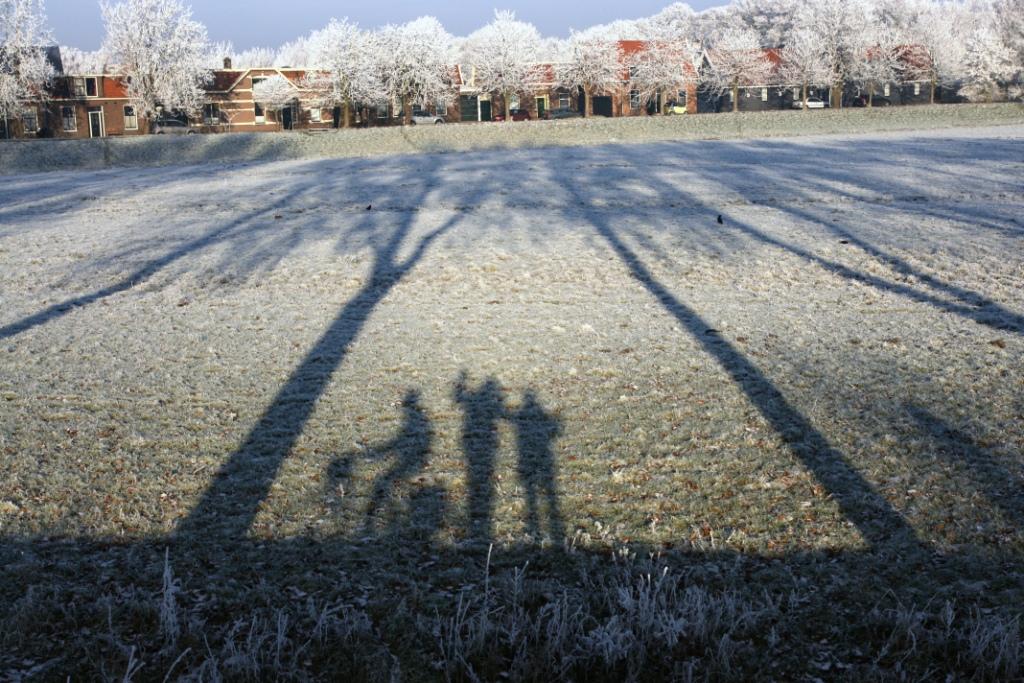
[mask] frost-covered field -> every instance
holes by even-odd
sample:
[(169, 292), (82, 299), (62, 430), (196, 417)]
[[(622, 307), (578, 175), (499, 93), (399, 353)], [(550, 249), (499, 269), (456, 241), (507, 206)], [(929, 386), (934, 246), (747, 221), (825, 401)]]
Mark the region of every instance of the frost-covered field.
[(625, 678), (921, 678), (941, 670), (985, 680), (1021, 675), (1024, 541), (1024, 125), (871, 136), (648, 144), (48, 174), (7, 178), (0, 193), (0, 671), (119, 677), (141, 662), (137, 679), (345, 672), (354, 677), (453, 678)]

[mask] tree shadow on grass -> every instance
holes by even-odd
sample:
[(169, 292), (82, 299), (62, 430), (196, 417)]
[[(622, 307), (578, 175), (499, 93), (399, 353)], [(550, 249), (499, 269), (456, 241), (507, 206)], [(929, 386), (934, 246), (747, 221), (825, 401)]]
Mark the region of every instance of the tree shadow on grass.
[(959, 471), (963, 471), (972, 485), (980, 491), (991, 505), (1001, 511), (1007, 522), (1018, 528), (1024, 526), (1024, 470), (1013, 471), (975, 438), (962, 429), (954, 426), (924, 406), (909, 404), (905, 406), (906, 413), (916, 424), (920, 436), (933, 443), (932, 453), (953, 466)]
[[(457, 215), (417, 240), (411, 240), (413, 214), (365, 217), (359, 229), (375, 253), (370, 277), (289, 377), (239, 449), (233, 453), (172, 540), (173, 567), (182, 592), (178, 604), (202, 618), (202, 631), (220, 638), (238, 623), (236, 634), (263, 633), (249, 625), (271, 616), (285, 633), (289, 617), (313, 623), (297, 648), (315, 675), (370, 677), (336, 664), (329, 652), (351, 652), (385, 643), (403, 656), (405, 671), (434, 671), (438, 634), (458, 616), (463, 595), (484, 595), (484, 609), (473, 613), (476, 625), (501, 616), (489, 600), (494, 580), (529, 567), (541, 585), (531, 599), (514, 602), (515, 609), (555, 615), (560, 595), (582, 591), (581, 575), (593, 576), (620, 561), (624, 550), (540, 548), (534, 543), (500, 543), (485, 561), (479, 552), (480, 543), (493, 543), (497, 427), (505, 419), (516, 428), (519, 478), (526, 494), (525, 527), (543, 533), (545, 511), (552, 538), (569, 534), (561, 517), (553, 443), (561, 427), (536, 394), (528, 391), (518, 411), (508, 412), (496, 378), (471, 387), (466, 376), (456, 381), (454, 395), (463, 412), (462, 448), (469, 496), (465, 509), (456, 512), (439, 486), (415, 487), (402, 502), (393, 497), (394, 482), (409, 483), (428, 462), (433, 430), (410, 388), (398, 434), (380, 447), (392, 457), (390, 467), (372, 484), (370, 513), (388, 507), (387, 522), (365, 537), (355, 528), (331, 538), (306, 537), (259, 540), (247, 536), (258, 508), (335, 372), (374, 310), (411, 270), (434, 242), (460, 222)], [(984, 552), (969, 547), (940, 554), (922, 546), (907, 522), (755, 363), (713, 329), (707, 319), (657, 278), (610, 213), (585, 208), (582, 217), (637, 282), (723, 370), (822, 485), (870, 546), (866, 551), (791, 552), (778, 556), (680, 546), (672, 550), (638, 544), (625, 548), (625, 554), (655, 555), (686, 580), (685, 587), (720, 591), (734, 603), (768, 594), (782, 606), (744, 644), (722, 639), (708, 645), (684, 638), (660, 646), (670, 658), (710, 665), (732, 646), (760, 656), (734, 659), (732, 677), (787, 679), (821, 674), (823, 650), (841, 646), (844, 667), (856, 656), (884, 658), (893, 641), (888, 632), (875, 634), (865, 616), (888, 601), (923, 605), (934, 598), (1005, 607), (1004, 596), (1019, 595), (1023, 563), (1013, 549)], [(16, 648), (34, 655), (51, 642), (67, 642), (73, 628), (102, 633), (63, 647), (68, 659), (52, 667), (55, 675), (70, 667), (98, 671), (95, 661), (127, 663), (130, 646), (150, 664), (147, 672), (160, 679), (173, 664), (195, 672), (216, 642), (204, 644), (198, 629), (173, 648), (166, 645), (154, 604), (168, 590), (162, 564), (168, 539), (52, 541), (3, 535), (0, 554), (9, 640), (27, 634), (35, 644)], [(633, 613), (616, 611), (624, 604), (638, 604), (656, 575), (637, 564), (637, 576), (603, 601), (587, 637), (596, 642)], [(349, 629), (317, 641), (316, 617), (301, 616), (309, 605), (361, 606), (372, 626), (361, 641)], [(598, 194), (615, 188), (596, 174), (556, 182), (575, 207), (593, 207)], [(595, 660), (586, 671), (568, 659), (558, 660), (571, 675), (597, 680), (622, 678), (622, 670)], [(435, 538), (446, 517), (458, 517), (475, 543), (464, 549)], [(352, 481), (360, 458), (342, 454), (327, 470), (330, 485)], [(472, 663), (484, 668), (502, 659), (505, 640), (484, 640)], [(965, 579), (985, 583), (985, 590), (972, 594), (964, 585)], [(675, 191), (654, 179), (660, 202)], [(930, 662), (919, 663), (919, 674), (943, 667)], [(115, 653), (88, 652), (81, 642)], [(785, 667), (772, 670), (771, 661), (785, 659)], [(905, 672), (908, 665), (900, 660), (892, 671)], [(932, 431), (936, 419), (919, 420)], [(425, 642), (409, 643), (411, 632)]]
[[(794, 453), (836, 501), (846, 518), (853, 523), (876, 552), (889, 548), (899, 553), (917, 546), (916, 534), (903, 518), (823, 435), (782, 393), (760, 369), (691, 307), (674, 295), (658, 281), (637, 253), (630, 248), (610, 222), (605, 212), (592, 210), (584, 212), (584, 218), (608, 244), (640, 286), (646, 289), (670, 316), (675, 318), (704, 351), (726, 372), (777, 433), (783, 437)], [(589, 183), (586, 177), (577, 176), (564, 181), (565, 192), (578, 204), (591, 205), (595, 198), (592, 188), (601, 186)]]
[[(1024, 334), (1024, 316), (977, 293), (922, 272), (905, 261), (870, 243), (854, 234), (816, 216), (808, 209), (801, 208), (800, 201), (821, 182), (810, 177), (806, 188), (790, 187), (794, 192), (794, 201), (771, 205), (789, 218), (815, 223), (836, 236), (852, 243), (896, 273), (898, 278), (913, 277), (923, 287), (873, 274), (818, 254), (811, 249), (772, 235), (739, 218), (727, 207), (706, 206), (697, 195), (687, 196), (687, 190), (668, 183), (661, 172), (645, 173), (644, 179), (664, 202), (683, 201), (696, 211), (704, 209), (713, 217), (717, 212), (726, 218), (726, 230), (735, 231), (760, 243), (793, 254), (842, 278), (902, 297), (995, 329)], [(703, 161), (705, 175), (725, 192), (742, 190), (746, 186), (772, 185), (779, 182), (778, 173), (765, 171), (764, 166), (771, 166), (771, 159), (765, 158), (762, 164), (745, 166), (740, 174), (729, 168), (717, 168)], [(647, 161), (634, 149), (625, 153), (633, 160), (633, 169), (643, 169)], [(872, 186), (875, 191), (889, 191), (898, 180)], [(734, 143), (720, 143), (725, 151), (736, 151), (742, 147)], [(844, 182), (866, 182), (865, 175), (851, 175)]]
[[(222, 538), (241, 538), (249, 529), (261, 502), (266, 496), (281, 466), (302, 433), (320, 398), (363, 327), (377, 306), (423, 258), (432, 243), (451, 230), (460, 222), (461, 216), (455, 214), (412, 244), (410, 253), (404, 259), (400, 255), (416, 221), (417, 213), (389, 217), (397, 224), (378, 228), (373, 239), (374, 258), (371, 271), (363, 288), (344, 305), (317, 342), (273, 398), (270, 405), (239, 447), (224, 464), (201, 499), (177, 529), (176, 536), (185, 542), (191, 536), (207, 534), (214, 530)], [(424, 196), (434, 187), (431, 182), (424, 182)]]

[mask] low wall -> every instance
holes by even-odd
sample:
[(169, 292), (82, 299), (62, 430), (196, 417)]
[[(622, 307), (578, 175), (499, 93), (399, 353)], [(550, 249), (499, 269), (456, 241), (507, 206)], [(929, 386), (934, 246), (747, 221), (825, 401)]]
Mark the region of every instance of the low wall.
[(863, 109), (761, 112), (552, 121), (399, 127), (263, 134), (242, 133), (186, 136), (150, 136), (88, 140), (0, 140), (0, 175), (66, 170), (283, 160), (307, 158), (362, 157), (381, 155), (531, 147), (571, 146), (676, 140), (752, 138), (823, 134), (846, 134), (1024, 123), (1024, 104), (965, 104)]

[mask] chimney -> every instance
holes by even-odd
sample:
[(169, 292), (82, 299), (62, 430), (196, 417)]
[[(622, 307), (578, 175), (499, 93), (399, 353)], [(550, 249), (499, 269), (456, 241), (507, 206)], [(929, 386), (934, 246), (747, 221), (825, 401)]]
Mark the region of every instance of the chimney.
[(232, 68), (232, 61), (231, 57), (225, 57), (223, 61), (224, 67), (224, 69), (229, 70), (233, 69)]

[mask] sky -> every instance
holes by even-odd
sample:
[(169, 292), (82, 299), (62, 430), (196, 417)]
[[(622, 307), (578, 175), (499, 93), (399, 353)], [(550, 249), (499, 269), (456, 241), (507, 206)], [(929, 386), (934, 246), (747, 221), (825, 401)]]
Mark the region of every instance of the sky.
[[(452, 34), (466, 35), (489, 21), (496, 6), (491, 3), (460, 2), (456, 0), (435, 0), (431, 2), (403, 0), (379, 0), (375, 2), (343, 2), (318, 0), (193, 0), (193, 17), (206, 24), (211, 41), (231, 41), (238, 50), (258, 46), (275, 47), (325, 25), (331, 17), (348, 18), (364, 27), (371, 28), (389, 23), (402, 23), (426, 14), (436, 16)], [(674, 0), (588, 0), (584, 2), (568, 2), (556, 0), (519, 0), (500, 4), (496, 8), (514, 10), (519, 19), (533, 23), (544, 35), (567, 36), (570, 28), (581, 29), (619, 19), (631, 19), (653, 15), (670, 4)], [(50, 24), (59, 43), (87, 50), (97, 49), (104, 38), (98, 2), (91, 0), (47, 0), (46, 6)], [(725, 0), (692, 0), (689, 4), (696, 10), (722, 4)]]

